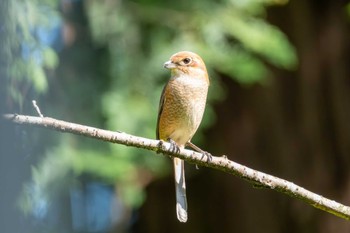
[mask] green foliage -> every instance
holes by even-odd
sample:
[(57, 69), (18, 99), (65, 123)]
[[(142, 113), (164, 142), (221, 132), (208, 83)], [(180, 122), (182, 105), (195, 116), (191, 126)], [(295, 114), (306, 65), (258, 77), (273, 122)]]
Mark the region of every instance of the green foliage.
[(6, 82), (9, 84), (7, 88), (11, 98), (18, 104), (21, 105), (29, 88), (33, 87), (38, 94), (46, 92), (48, 88), (48, 78), (45, 71), (47, 69), (53, 69), (57, 67), (58, 63), (58, 59), (56, 53), (49, 46), (42, 43), (35, 32), (40, 29), (48, 29), (52, 27), (59, 19), (59, 14), (53, 7), (59, 2), (55, 0), (38, 1), (40, 0), (24, 1), (16, 0), (14, 1), (4, 0), (2, 8), (6, 10), (2, 24), (2, 30), (6, 33), (1, 43), (2, 55), (5, 62), (3, 68), (7, 71)]
[(46, 47), (46, 48), (42, 50), (43, 61), (44, 67), (46, 67), (48, 69), (54, 69), (58, 66), (59, 60), (58, 56), (55, 51), (51, 48), (50, 47)]
[[(201, 129), (214, 123), (215, 115), (210, 103), (223, 98), (225, 92), (218, 77), (223, 74), (243, 84), (252, 84), (266, 80), (270, 75), (267, 64), (285, 69), (293, 69), (297, 64), (297, 58), (293, 47), (283, 33), (264, 19), (266, 6), (273, 4), (284, 4), (284, 0), (215, 1), (174, 1), (166, 2), (158, 0), (148, 1), (112, 1), (91, 0), (84, 2), (90, 30), (93, 40), (92, 45), (78, 47), (76, 56), (68, 56), (70, 67), (60, 67), (60, 77), (65, 88), (61, 99), (71, 109), (61, 110), (56, 104), (53, 111), (64, 112), (86, 121), (101, 125), (110, 130), (118, 130), (155, 139), (155, 134), (158, 106), (161, 91), (169, 76), (169, 72), (162, 68), (162, 64), (174, 53), (181, 50), (189, 50), (199, 53), (204, 59), (209, 69), (211, 80), (209, 95), (209, 101)], [(110, 144), (104, 146), (92, 144), (90, 140), (83, 140), (64, 135), (56, 149), (52, 150), (36, 171), (33, 170), (35, 184), (48, 190), (56, 184), (54, 180), (62, 181), (61, 177), (70, 170), (77, 177), (86, 173), (94, 178), (117, 184), (125, 203), (132, 206), (139, 206), (145, 198), (143, 188), (150, 181), (169, 172), (169, 161), (161, 157), (154, 156), (152, 152)], [(51, 48), (39, 46), (44, 61), (40, 66), (33, 61), (18, 61), (13, 72), (20, 72), (15, 77), (20, 77), (26, 72), (30, 74), (30, 80), (39, 93), (47, 90), (48, 84), (43, 67), (52, 69), (58, 65), (58, 58)], [(24, 36), (30, 43), (37, 44), (28, 31), (29, 25), (22, 20), (17, 23), (22, 26)], [(35, 7), (24, 17), (29, 17), (32, 11), (41, 17), (34, 17), (35, 22), (50, 23), (49, 18), (44, 16)], [(108, 55), (106, 60), (101, 60), (90, 47), (104, 48)], [(199, 145), (203, 136), (199, 131), (194, 139)], [(51, 169), (63, 172), (45, 173)], [(34, 174), (46, 174), (45, 179)], [(50, 4), (55, 1), (45, 1)]]
[(47, 209), (55, 198), (64, 190), (68, 190), (70, 186), (74, 183), (74, 178), (72, 178), (72, 158), (68, 147), (60, 147), (56, 148), (52, 148), (47, 154), (40, 164), (35, 167), (32, 167), (32, 180), (24, 185), (23, 191), (19, 200), (19, 205), (26, 215), (37, 211)]
[[(266, 63), (285, 69), (293, 69), (296, 64), (296, 56), (294, 50), (283, 33), (263, 19), (266, 5), (281, 3), (276, 1), (235, 1), (216, 3), (208, 1), (186, 1), (166, 4), (162, 1), (92, 1), (85, 2), (92, 35), (96, 44), (107, 47), (110, 55), (109, 70), (111, 81), (106, 92), (102, 93), (102, 111), (107, 121), (105, 126), (109, 129), (113, 129), (147, 137), (154, 138), (155, 132), (159, 97), (163, 86), (169, 76), (168, 72), (162, 68), (162, 64), (175, 52), (182, 50), (189, 50), (197, 52), (204, 58), (210, 71), (211, 79), (210, 101), (222, 98), (224, 92), (217, 79), (218, 73), (224, 74), (244, 84), (250, 84), (263, 81), (269, 74)], [(86, 172), (117, 181), (118, 185), (128, 194), (124, 195), (126, 202), (132, 205), (139, 205), (143, 199), (143, 194), (138, 175), (139, 168), (144, 168), (156, 176), (164, 173), (164, 161), (154, 156), (146, 156), (151, 152), (114, 145), (110, 145), (110, 156), (104, 156), (100, 154), (84, 152), (75, 163), (81, 172)], [(208, 105), (201, 129), (213, 123), (215, 118), (210, 105)], [(195, 141), (203, 138), (199, 131), (194, 139)]]
[[(281, 68), (290, 69), (295, 68), (297, 61), (295, 50), (286, 37), (280, 30), (263, 19), (266, 5), (275, 4), (282, 4), (286, 1), (240, 1), (236, 0), (215, 4), (208, 1), (194, 1), (165, 6), (161, 2), (155, 1), (148, 2), (140, 1), (134, 2), (90, 1), (88, 7), (93, 36), (100, 43), (107, 43), (110, 47), (112, 52), (119, 54), (112, 55), (112, 59), (116, 60), (115, 68), (124, 71), (129, 69), (120, 67), (119, 61), (127, 66), (132, 64), (127, 60), (120, 61), (119, 57), (131, 56), (133, 63), (135, 58), (139, 59), (140, 65), (133, 68), (132, 72), (136, 72), (138, 76), (160, 77), (157, 69), (153, 66), (149, 66), (149, 62), (156, 61), (159, 56), (164, 58), (179, 50), (190, 50), (195, 51), (202, 55), (209, 67), (223, 73), (243, 83), (253, 83), (264, 80), (269, 73), (264, 61)], [(136, 75), (125, 73), (130, 78)], [(126, 54), (120, 54), (124, 49)]]

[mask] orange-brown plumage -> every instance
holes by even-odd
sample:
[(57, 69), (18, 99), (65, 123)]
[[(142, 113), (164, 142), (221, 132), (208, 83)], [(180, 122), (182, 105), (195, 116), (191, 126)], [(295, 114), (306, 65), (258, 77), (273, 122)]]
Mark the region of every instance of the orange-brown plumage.
[[(192, 137), (196, 131), (202, 119), (204, 111), (209, 83), (207, 71), (204, 62), (198, 55), (191, 52), (184, 51), (174, 54), (169, 61), (164, 64), (165, 67), (171, 70), (171, 77), (163, 91), (160, 103), (157, 128), (157, 138), (165, 140), (172, 139), (180, 146), (184, 146)], [(191, 59), (190, 64), (184, 64), (184, 59)]]
[[(201, 122), (205, 107), (209, 82), (207, 71), (204, 62), (197, 54), (186, 51), (175, 53), (164, 65), (165, 68), (170, 69), (171, 73), (171, 77), (163, 90), (160, 102), (157, 127), (157, 139), (168, 140), (175, 142), (178, 147), (183, 148), (187, 142), (191, 140)], [(174, 166), (176, 186), (177, 212), (178, 219), (182, 222), (187, 222), (187, 205), (185, 189), (184, 170), (184, 164), (182, 160), (174, 158)]]

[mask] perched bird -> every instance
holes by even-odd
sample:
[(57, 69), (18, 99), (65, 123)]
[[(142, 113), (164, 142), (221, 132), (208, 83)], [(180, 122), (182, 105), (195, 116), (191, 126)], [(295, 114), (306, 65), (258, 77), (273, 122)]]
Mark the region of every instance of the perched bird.
[[(189, 143), (193, 145), (190, 141), (197, 130), (202, 119), (205, 108), (209, 84), (209, 80), (205, 64), (199, 55), (192, 52), (182, 51), (171, 56), (170, 60), (164, 63), (164, 68), (171, 70), (171, 76), (168, 82), (164, 88), (160, 100), (157, 127), (157, 139), (169, 141), (178, 152), (183, 147)], [(176, 200), (176, 209), (177, 217), (180, 222), (187, 222), (187, 209), (186, 190), (184, 168), (184, 161), (177, 158), (173, 158), (175, 178)]]

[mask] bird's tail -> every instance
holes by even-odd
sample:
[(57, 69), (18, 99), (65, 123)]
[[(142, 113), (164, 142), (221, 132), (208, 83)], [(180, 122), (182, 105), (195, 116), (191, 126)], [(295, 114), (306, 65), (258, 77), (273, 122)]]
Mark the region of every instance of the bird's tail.
[(180, 222), (186, 222), (188, 217), (187, 212), (187, 206), (186, 191), (185, 178), (184, 161), (178, 158), (174, 158), (173, 160), (174, 166), (175, 181), (176, 197), (176, 209), (177, 217)]

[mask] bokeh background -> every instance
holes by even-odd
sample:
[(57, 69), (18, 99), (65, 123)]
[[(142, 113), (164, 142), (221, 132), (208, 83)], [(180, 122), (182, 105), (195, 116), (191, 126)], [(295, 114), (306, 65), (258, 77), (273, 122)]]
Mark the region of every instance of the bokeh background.
[[(208, 103), (203, 122), (193, 142), (215, 155), (226, 155), (233, 160), (253, 168), (291, 181), (315, 192), (348, 205), (350, 200), (350, 5), (347, 1), (257, 0), (179, 1), (143, 0), (1, 0), (0, 8), (0, 113), (36, 114), (31, 101), (36, 100), (44, 115), (64, 120), (112, 130), (118, 130), (145, 137), (154, 138), (160, 93), (170, 74), (161, 65), (174, 53), (181, 50), (190, 50), (199, 53), (207, 64), (211, 79)], [(11, 124), (1, 119), (0, 127), (0, 232), (63, 232), (115, 233), (162, 232), (300, 232), (350, 232), (350, 224), (346, 221), (316, 209), (300, 201), (270, 190), (257, 189), (240, 179), (218, 171), (186, 164), (186, 171), (189, 212), (189, 223), (181, 224), (176, 220), (174, 186), (170, 160), (155, 153), (48, 130)]]

